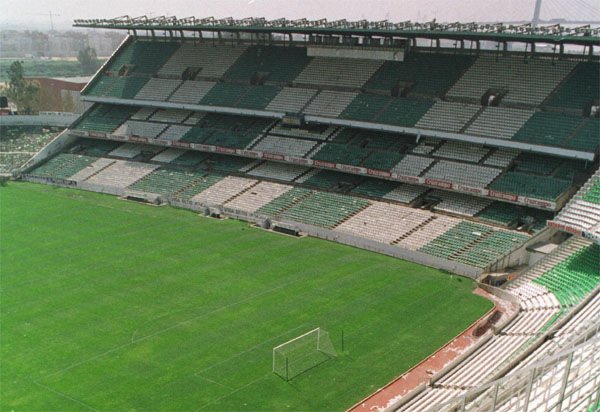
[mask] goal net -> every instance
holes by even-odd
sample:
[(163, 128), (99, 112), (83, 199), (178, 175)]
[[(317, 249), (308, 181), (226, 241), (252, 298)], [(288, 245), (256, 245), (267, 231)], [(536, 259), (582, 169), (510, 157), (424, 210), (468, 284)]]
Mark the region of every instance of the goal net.
[(315, 367), (337, 355), (328, 333), (320, 328), (316, 328), (273, 348), (273, 372), (287, 381), (304, 372)]

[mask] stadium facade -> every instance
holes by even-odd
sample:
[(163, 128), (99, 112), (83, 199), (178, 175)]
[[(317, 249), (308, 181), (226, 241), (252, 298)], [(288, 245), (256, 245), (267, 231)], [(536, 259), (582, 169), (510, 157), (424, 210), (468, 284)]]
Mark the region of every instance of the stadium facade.
[(593, 410), (599, 403), (597, 335), (600, 316), (600, 175), (598, 171), (600, 70), (598, 29), (464, 24), (410, 23), (243, 19), (122, 18), (106, 20), (76, 20), (76, 27), (128, 30), (129, 35), (83, 90), (81, 98), (94, 105), (17, 174), (23, 179), (96, 191), (154, 203), (166, 203), (215, 215), (231, 216), (289, 233), (304, 233), (384, 253), (474, 278), (510, 307), (498, 323), (491, 322), (475, 345), (416, 389), (377, 407), (392, 410), (545, 410)]

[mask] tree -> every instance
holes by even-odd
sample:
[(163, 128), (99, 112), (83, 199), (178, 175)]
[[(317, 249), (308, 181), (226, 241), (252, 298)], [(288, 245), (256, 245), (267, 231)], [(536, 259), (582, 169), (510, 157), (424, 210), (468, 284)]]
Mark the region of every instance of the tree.
[(6, 91), (7, 97), (16, 104), (18, 109), (27, 112), (31, 112), (32, 106), (37, 96), (39, 89), (39, 84), (36, 82), (29, 81), (24, 78), (24, 71), (22, 62), (18, 61), (14, 61), (9, 67), (6, 72), (9, 80)]
[(96, 50), (90, 47), (86, 47), (78, 52), (78, 60), (82, 69), (83, 73), (87, 75), (92, 74), (100, 67), (100, 62), (97, 57)]

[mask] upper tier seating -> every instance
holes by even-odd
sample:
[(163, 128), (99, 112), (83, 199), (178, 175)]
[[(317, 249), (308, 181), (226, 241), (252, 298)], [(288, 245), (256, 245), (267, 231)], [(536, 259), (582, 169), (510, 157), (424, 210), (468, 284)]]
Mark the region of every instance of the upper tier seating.
[(509, 171), (505, 173), (493, 182), (488, 188), (502, 192), (511, 193), (539, 199), (554, 200), (559, 196), (570, 188), (571, 184), (569, 181), (558, 179), (551, 177), (539, 176), (518, 172)]
[(315, 89), (307, 89), (295, 87), (284, 87), (273, 99), (266, 107), (266, 110), (293, 113), (300, 113), (301, 111), (317, 92)]
[(204, 96), (199, 103), (204, 105), (221, 106), (237, 106), (241, 98), (248, 90), (249, 86), (229, 83), (216, 83)]
[(274, 86), (258, 86), (242, 85), (230, 83), (216, 83), (205, 95), (200, 102), (202, 104), (217, 106), (230, 106), (253, 109), (264, 109), (277, 94), (280, 89)]
[(410, 92), (414, 93), (439, 96), (443, 95), (456, 81), (473, 60), (470, 56), (435, 54), (417, 53), (409, 53), (403, 62), (386, 61), (367, 83), (365, 87), (370, 89), (390, 91), (394, 87), (398, 85), (410, 86)]
[(429, 109), (434, 102), (402, 97), (393, 98), (385, 98), (389, 100), (389, 102), (385, 108), (376, 118), (377, 122), (401, 126), (411, 127), (415, 125), (419, 120)]
[(294, 82), (299, 84), (333, 86), (338, 87), (345, 87), (355, 89), (362, 87), (365, 83), (377, 70), (382, 65), (383, 61), (360, 59), (351, 59), (327, 57), (314, 57), (302, 72), (297, 77)]
[(125, 188), (139, 180), (159, 167), (159, 166), (145, 163), (120, 160), (116, 160), (114, 163), (88, 178), (86, 182), (94, 184), (118, 188)]
[(209, 81), (193, 81), (189, 80), (181, 82), (181, 86), (170, 96), (168, 100), (169, 102), (195, 104), (199, 103), (212, 88), (217, 83)]
[(169, 96), (174, 92), (176, 88), (180, 85), (181, 81), (179, 80), (169, 79), (151, 78), (140, 90), (135, 97), (136, 99), (147, 100), (166, 101)]
[(512, 139), (517, 132), (535, 112), (527, 110), (503, 107), (495, 107), (489, 106), (481, 113), (465, 131), (466, 134), (476, 135), (501, 139)]
[(338, 117), (356, 97), (358, 93), (350, 92), (331, 91), (327, 90), (319, 93), (304, 110), (304, 113), (310, 115), (330, 117)]
[(468, 98), (478, 101), (488, 89), (503, 90), (507, 92), (502, 102), (519, 103), (534, 105), (540, 105), (544, 100), (573, 68), (575, 63), (568, 61), (555, 61), (536, 59), (526, 59), (515, 57), (508, 57), (489, 55), (481, 55), (448, 92), (448, 96)]
[(514, 140), (537, 144), (559, 146), (573, 133), (575, 129), (582, 121), (581, 117), (549, 112), (536, 112), (523, 126), (515, 135), (512, 140)]
[(565, 147), (572, 149), (594, 152), (597, 150), (600, 145), (600, 119), (595, 118), (584, 119), (584, 122), (575, 132), (574, 136), (566, 141)]
[(581, 110), (595, 99), (599, 99), (600, 81), (600, 64), (596, 62), (580, 62), (574, 69), (569, 76), (546, 101), (545, 104), (549, 106), (567, 108)]
[(384, 108), (388, 105), (392, 98), (386, 96), (366, 94), (365, 92), (356, 96), (341, 114), (339, 117), (349, 119), (363, 121), (374, 121), (378, 114), (382, 112)]
[(134, 98), (148, 80), (146, 77), (128, 76), (121, 77), (115, 76), (102, 76), (92, 83), (86, 94), (108, 97), (112, 97), (128, 99)]
[(251, 148), (257, 151), (286, 155), (297, 157), (304, 157), (318, 142), (311, 140), (289, 138), (272, 135), (267, 135)]
[(476, 105), (456, 103), (452, 102), (438, 101), (423, 115), (415, 125), (415, 127), (427, 129), (441, 130), (449, 132), (458, 133), (473, 116), (479, 111), (481, 107)]
[(265, 109), (268, 105), (279, 92), (280, 88), (273, 86), (265, 85), (267, 86), (250, 86), (245, 94), (241, 98), (237, 105), (242, 108), (255, 109)]
[(197, 68), (201, 69), (197, 77), (212, 78), (220, 78), (239, 57), (246, 49), (247, 45), (214, 44), (207, 41), (206, 43), (184, 42), (157, 73), (162, 76), (170, 76), (180, 79), (184, 71), (188, 68)]
[(474, 187), (485, 187), (490, 183), (500, 174), (502, 170), (496, 168), (456, 162), (444, 160), (440, 160), (427, 171), (424, 175), (425, 178), (438, 179), (466, 185)]
[(226, 207), (253, 213), (262, 207), (293, 188), (291, 186), (282, 184), (263, 181), (225, 204)]
[(162, 41), (146, 39), (139, 39), (131, 42), (115, 56), (114, 60), (109, 65), (105, 70), (116, 72), (120, 70), (123, 65), (133, 65), (133, 72), (137, 73), (152, 74), (156, 73), (159, 69), (171, 56), (179, 47), (179, 43), (168, 41)]
[(250, 46), (246, 50), (229, 69), (225, 75), (226, 78), (235, 81), (239, 81), (250, 82), (253, 77), (256, 73), (263, 73), (266, 77), (264, 80), (271, 82), (289, 83), (306, 67), (310, 60), (304, 47), (266, 46)]

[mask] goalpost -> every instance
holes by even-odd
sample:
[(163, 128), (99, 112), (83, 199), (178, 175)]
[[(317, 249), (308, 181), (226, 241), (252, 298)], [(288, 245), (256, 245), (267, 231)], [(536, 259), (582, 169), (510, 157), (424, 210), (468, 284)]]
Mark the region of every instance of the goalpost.
[(320, 328), (316, 328), (290, 340), (273, 348), (273, 372), (287, 381), (304, 372), (313, 368), (337, 355), (328, 333)]

